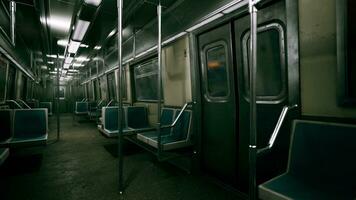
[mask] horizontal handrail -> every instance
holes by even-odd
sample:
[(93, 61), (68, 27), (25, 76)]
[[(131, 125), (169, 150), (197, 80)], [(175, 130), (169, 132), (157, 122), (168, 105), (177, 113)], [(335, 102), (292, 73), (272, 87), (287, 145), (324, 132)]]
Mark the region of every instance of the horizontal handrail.
[(29, 109), (32, 109), (26, 102), (20, 99), (16, 99), (19, 101), (23, 104)]
[(6, 102), (10, 102), (15, 104), (15, 105), (19, 107), (17, 108), (23, 109), (23, 107), (19, 104), (17, 104), (19, 103), (14, 100), (6, 100)]
[(274, 145), (276, 139), (278, 135), (288, 113), (288, 111), (292, 110), (293, 109), (298, 107), (298, 105), (296, 103), (295, 105), (289, 106), (284, 106), (282, 110), (276, 125), (272, 134), (270, 138), (267, 146), (263, 148), (259, 149), (258, 149), (257, 153), (260, 153), (265, 151), (268, 150), (272, 149), (272, 148)]

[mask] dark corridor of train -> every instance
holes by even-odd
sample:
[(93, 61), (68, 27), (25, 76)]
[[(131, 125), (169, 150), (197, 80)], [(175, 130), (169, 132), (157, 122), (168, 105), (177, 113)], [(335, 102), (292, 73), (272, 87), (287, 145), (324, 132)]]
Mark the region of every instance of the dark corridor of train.
[(356, 2), (351, 0), (147, 0), (0, 0), (0, 199), (8, 200), (137, 199), (143, 200), (174, 199), (238, 199), (285, 200), (343, 199), (356, 200), (356, 75)]

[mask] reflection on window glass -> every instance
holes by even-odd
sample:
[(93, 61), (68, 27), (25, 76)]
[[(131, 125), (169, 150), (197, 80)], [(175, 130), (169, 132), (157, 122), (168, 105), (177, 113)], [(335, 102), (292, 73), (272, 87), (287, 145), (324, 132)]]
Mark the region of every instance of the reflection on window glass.
[[(257, 41), (257, 65), (256, 88), (257, 96), (260, 97), (266, 96), (279, 97), (283, 91), (283, 66), (281, 62), (280, 34), (277, 29), (270, 29), (262, 32), (258, 32)], [(244, 75), (245, 91), (245, 95), (249, 95), (249, 59), (250, 37), (245, 42), (246, 47), (244, 50)]]
[(134, 69), (135, 86), (136, 98), (139, 101), (147, 101), (157, 100), (157, 88), (158, 70), (158, 66), (157, 59), (148, 62), (144, 64), (136, 66)]
[(228, 93), (229, 89), (228, 85), (227, 68), (227, 62), (226, 58), (227, 58), (225, 46), (221, 45), (211, 48), (206, 51), (207, 83), (207, 91), (210, 97), (225, 97), (229, 95)]

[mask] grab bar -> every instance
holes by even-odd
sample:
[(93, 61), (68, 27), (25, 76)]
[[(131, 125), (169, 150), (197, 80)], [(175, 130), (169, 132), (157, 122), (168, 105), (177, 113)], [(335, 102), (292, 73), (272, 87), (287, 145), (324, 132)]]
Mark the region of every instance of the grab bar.
[(110, 105), (114, 100), (112, 98), (107, 105), (104, 107), (109, 107)]
[(23, 109), (23, 107), (19, 104), (17, 104), (19, 103), (14, 100), (6, 100), (6, 102), (11, 102), (15, 104), (17, 106), (18, 106), (19, 109)]
[(258, 154), (264, 152), (264, 151), (272, 149), (272, 148), (279, 133), (285, 119), (288, 113), (288, 111), (298, 107), (298, 106), (296, 103), (295, 105), (289, 106), (284, 106), (282, 110), (276, 125), (272, 134), (269, 140), (267, 147), (262, 148), (257, 150), (257, 152)]
[(183, 113), (186, 109), (188, 106), (189, 105), (193, 104), (192, 102), (188, 102), (187, 104), (186, 102), (180, 111), (177, 117), (171, 125), (166, 125), (161, 127), (162, 129), (169, 128), (173, 128), (180, 119)]
[(26, 103), (26, 102), (20, 99), (16, 99), (19, 101), (23, 104), (29, 109), (33, 109), (27, 104)]

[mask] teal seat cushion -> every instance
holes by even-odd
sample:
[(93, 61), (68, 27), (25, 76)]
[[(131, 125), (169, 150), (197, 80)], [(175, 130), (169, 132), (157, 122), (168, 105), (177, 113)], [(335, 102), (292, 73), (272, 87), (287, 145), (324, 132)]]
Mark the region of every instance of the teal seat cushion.
[(48, 113), (51, 114), (52, 112), (52, 102), (40, 102), (39, 104), (39, 108), (47, 108), (48, 109)]
[[(104, 119), (104, 127), (106, 130), (113, 131), (117, 131), (118, 129), (118, 107), (103, 107), (105, 115), (103, 119)], [(126, 122), (126, 107), (124, 107), (122, 125), (122, 127), (125, 128), (127, 127)]]
[(356, 149), (356, 126), (350, 125), (320, 122), (310, 121), (296, 120), (293, 125), (291, 145), (288, 167), (286, 174), (265, 183), (260, 186), (260, 199), (272, 199), (266, 198), (277, 193), (283, 196), (294, 199), (356, 199), (356, 161), (355, 157)]
[(82, 113), (87, 113), (88, 111), (88, 103), (86, 102), (76, 102), (75, 112), (79, 114)]
[(137, 129), (149, 127), (148, 118), (147, 108), (142, 106), (131, 106), (127, 107), (127, 122), (128, 126), (134, 129)]
[(13, 137), (19, 139), (29, 139), (34, 138), (41, 137), (47, 134), (47, 129), (48, 125), (47, 118), (47, 114), (46, 109), (33, 109), (31, 110), (15, 110), (14, 113), (14, 124)]
[(339, 183), (334, 183), (317, 181), (309, 182), (311, 181), (306, 181), (301, 177), (295, 177), (288, 174), (285, 174), (260, 186), (259, 195), (261, 199), (298, 199), (302, 200), (306, 199), (319, 200), (351, 199), (355, 198), (354, 194), (350, 193), (350, 185), (348, 189)]
[(12, 118), (12, 110), (0, 110), (0, 142), (5, 141), (11, 138), (12, 136)]

